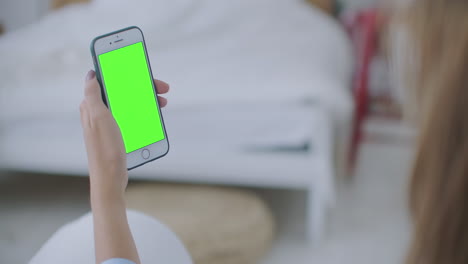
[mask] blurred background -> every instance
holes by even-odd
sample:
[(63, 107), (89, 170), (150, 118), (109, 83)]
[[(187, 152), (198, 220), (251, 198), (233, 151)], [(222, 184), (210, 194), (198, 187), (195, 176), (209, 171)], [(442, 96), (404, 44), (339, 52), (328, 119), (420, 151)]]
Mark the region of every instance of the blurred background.
[(387, 20), (392, 0), (111, 0), (1, 0), (0, 5), (0, 263), (26, 263), (59, 228), (89, 211), (89, 190), (85, 152), (81, 134), (78, 106), (82, 98), (84, 77), (88, 70), (93, 68), (89, 48), (93, 37), (133, 25), (139, 26), (144, 32), (154, 76), (170, 84), (169, 105), (163, 111), (171, 148), (168, 156), (132, 171), (127, 195), (128, 207), (156, 217), (175, 231), (185, 244), (197, 264), (216, 263), (354, 263), (402, 263), (410, 233), (406, 199), (407, 170), (410, 164), (412, 131), (401, 122), (400, 95), (391, 75), (388, 56)]

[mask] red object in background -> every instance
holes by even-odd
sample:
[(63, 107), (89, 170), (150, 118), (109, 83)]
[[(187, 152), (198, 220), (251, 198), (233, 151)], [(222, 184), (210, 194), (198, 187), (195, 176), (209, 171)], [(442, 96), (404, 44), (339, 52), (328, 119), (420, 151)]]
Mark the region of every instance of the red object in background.
[(369, 90), (369, 76), (371, 60), (375, 55), (377, 51), (378, 33), (378, 25), (379, 13), (377, 9), (368, 9), (355, 13), (352, 17), (348, 17), (343, 19), (345, 25), (350, 35), (354, 45), (356, 56), (356, 71), (353, 86), (353, 91), (355, 103), (355, 112), (353, 124), (353, 131), (350, 152), (350, 164), (353, 168), (359, 151), (359, 146), (363, 138), (363, 124), (367, 116), (370, 99)]

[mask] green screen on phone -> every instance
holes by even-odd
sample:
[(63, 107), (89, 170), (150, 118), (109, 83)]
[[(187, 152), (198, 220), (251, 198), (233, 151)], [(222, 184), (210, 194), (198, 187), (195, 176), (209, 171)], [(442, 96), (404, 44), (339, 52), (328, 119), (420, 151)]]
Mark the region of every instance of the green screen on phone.
[(157, 103), (156, 94), (154, 88), (142, 41), (134, 44), (124, 47), (99, 55), (99, 61), (101, 69), (103, 82), (107, 95), (109, 107), (121, 131), (126, 151), (128, 153), (165, 139), (165, 136), (162, 123), (160, 119), (159, 109)]

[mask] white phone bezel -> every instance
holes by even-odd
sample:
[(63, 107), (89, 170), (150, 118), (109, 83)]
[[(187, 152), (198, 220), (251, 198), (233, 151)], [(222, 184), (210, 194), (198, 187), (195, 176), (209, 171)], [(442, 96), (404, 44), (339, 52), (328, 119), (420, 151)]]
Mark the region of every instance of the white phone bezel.
[[(93, 43), (93, 47), (95, 55), (93, 59), (99, 75), (102, 76), (100, 64), (98, 59), (99, 55), (130, 45), (140, 42), (142, 42), (151, 78), (153, 78), (143, 35), (140, 29), (136, 27), (133, 27), (105, 35), (96, 39)], [(165, 127), (160, 107), (157, 98), (156, 88), (154, 82), (152, 82), (153, 90), (161, 122), (163, 127), (164, 139), (134, 151), (127, 153), (127, 169), (132, 169), (159, 158), (166, 155), (169, 150), (169, 145)], [(108, 103), (107, 94), (104, 81), (102, 79), (101, 84), (103, 87), (103, 93)], [(110, 105), (108, 105), (108, 106), (110, 110)], [(147, 155), (149, 151), (149, 156)]]

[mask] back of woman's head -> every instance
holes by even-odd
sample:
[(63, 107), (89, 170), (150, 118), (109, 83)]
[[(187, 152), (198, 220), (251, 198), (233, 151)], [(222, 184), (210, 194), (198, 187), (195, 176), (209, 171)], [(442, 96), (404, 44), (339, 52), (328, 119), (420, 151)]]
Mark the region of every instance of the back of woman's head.
[(406, 103), (416, 121), (418, 132), (416, 155), (410, 186), (410, 204), (414, 225), (414, 231), (407, 264), (455, 264), (468, 263), (468, 0), (413, 0), (409, 6), (394, 19), (403, 26), (409, 38), (408, 56), (404, 57), (409, 67), (402, 73), (408, 90)]

